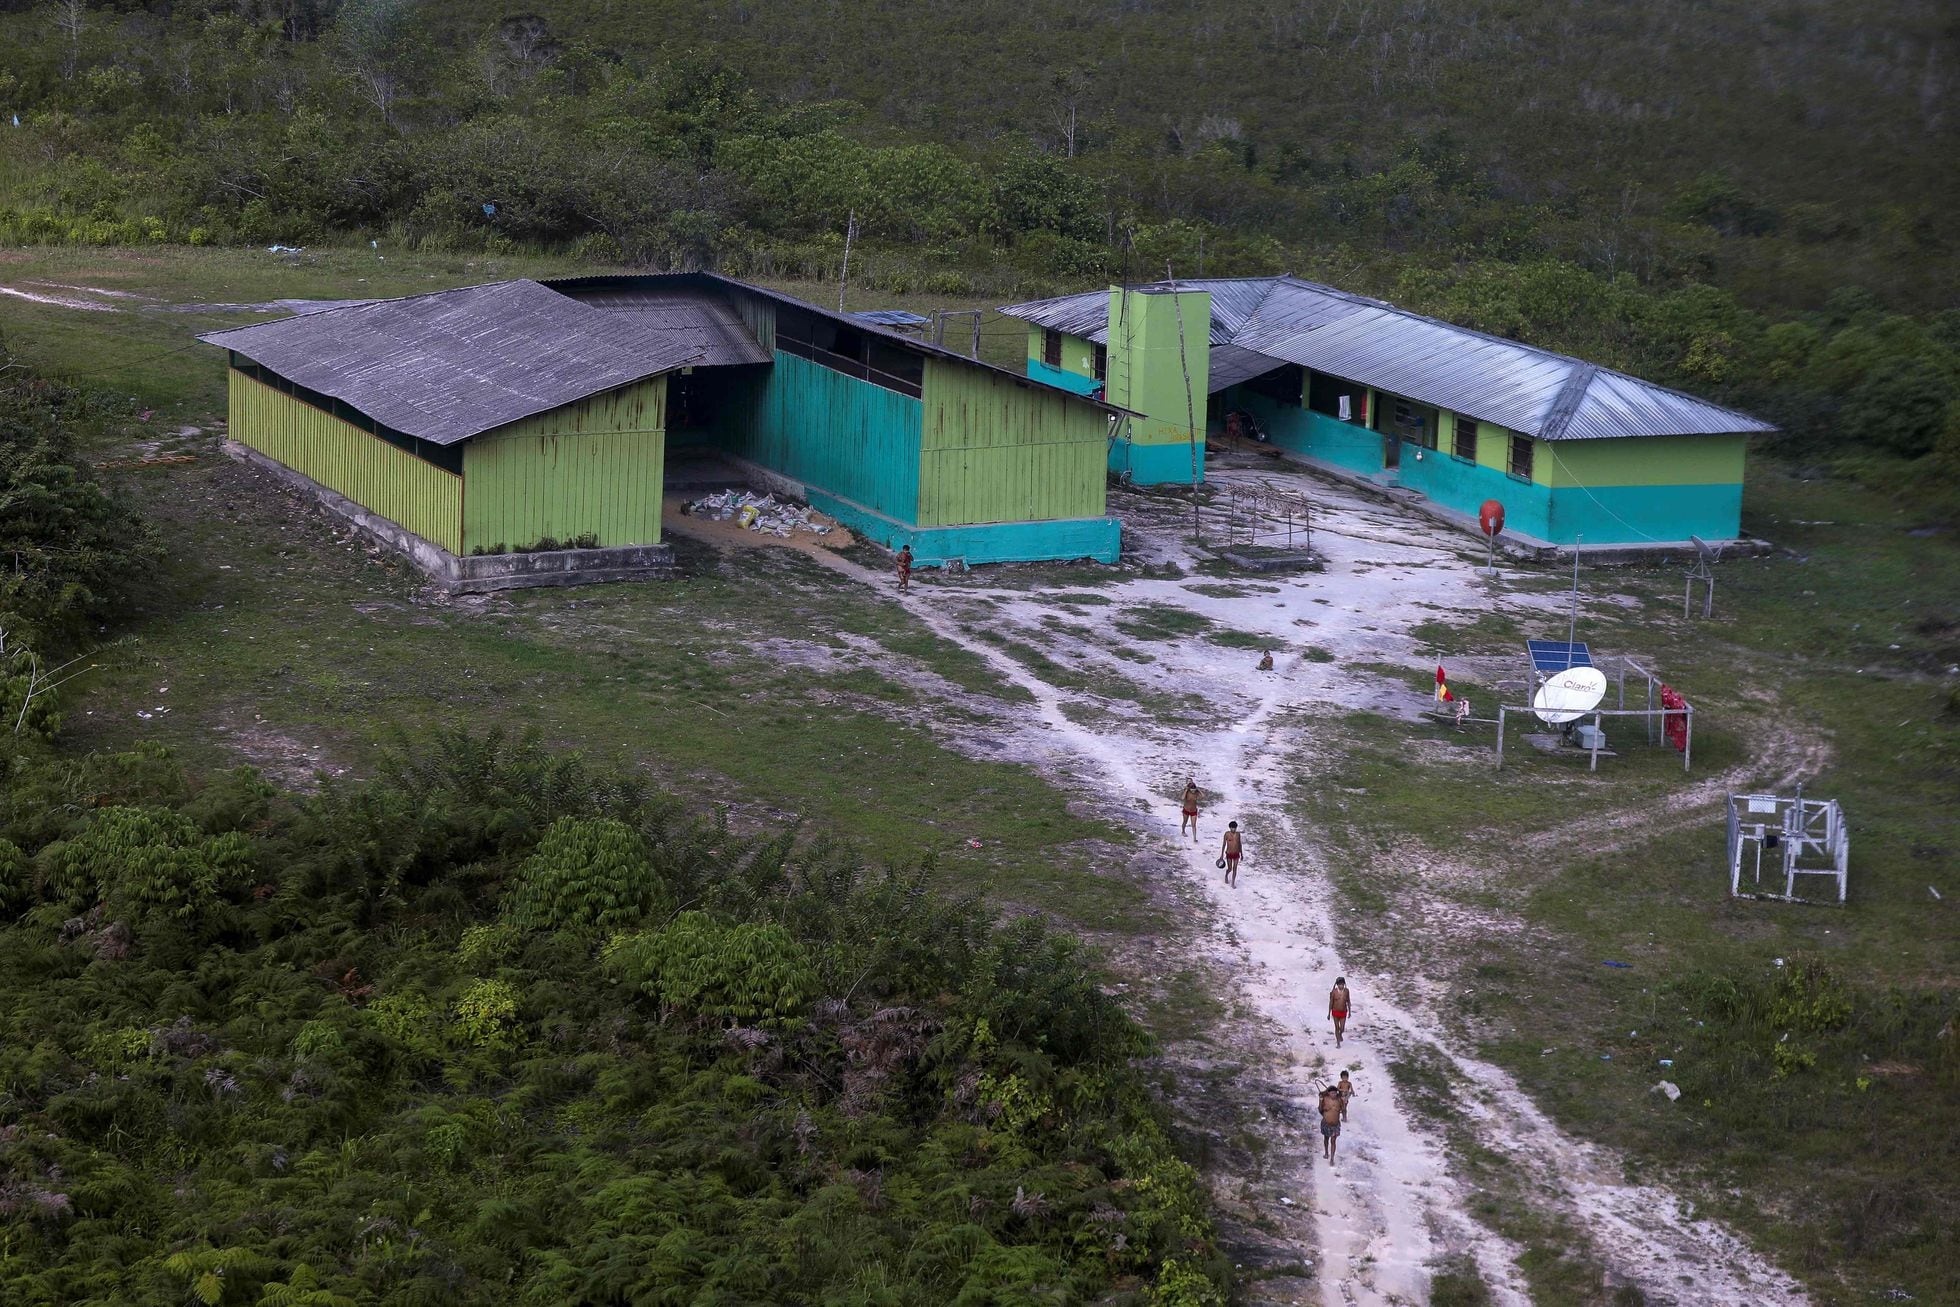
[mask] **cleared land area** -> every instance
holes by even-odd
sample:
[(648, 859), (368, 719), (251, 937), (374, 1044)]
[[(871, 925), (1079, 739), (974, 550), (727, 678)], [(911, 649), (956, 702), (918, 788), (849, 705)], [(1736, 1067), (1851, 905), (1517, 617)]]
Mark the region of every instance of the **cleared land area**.
[[(1517, 750), (1494, 775), (1488, 737), (1423, 718), (1437, 662), (1481, 710), (1529, 635), (1563, 634), (1569, 581), (1552, 568), (1481, 578), (1472, 541), (1308, 478), (1326, 571), (1281, 577), (1240, 573), (1194, 542), (1177, 499), (1118, 495), (1132, 548), (1120, 568), (1025, 567), (928, 578), (901, 604), (872, 550), (833, 557), (678, 540), (681, 582), (511, 595), (474, 603), (434, 599), (406, 569), (214, 451), (215, 358), (99, 354), (108, 375), (181, 406), (139, 452), (191, 458), (122, 471), (167, 529), (173, 562), (128, 642), (109, 651), (69, 708), (72, 745), (104, 748), (157, 738), (212, 763), (251, 762), (286, 780), (365, 768), (398, 731), (432, 723), (524, 729), (643, 767), (678, 794), (729, 802), (737, 822), (801, 818), (897, 861), (933, 854), (938, 874), (1065, 920), (1105, 944), (1164, 1051), (1192, 1150), (1211, 1173), (1255, 1301), (1864, 1302), (1895, 1291), (1929, 1302), (1960, 1293), (1960, 1270), (1940, 1233), (1956, 1225), (1954, 824), (1948, 809), (1960, 748), (1951, 666), (1960, 662), (1960, 546), (1872, 496), (1757, 470), (1746, 524), (1783, 551), (1723, 565), (1714, 621), (1683, 620), (1677, 565), (1586, 572), (1579, 630), (1598, 650), (1644, 656), (1701, 709), (1692, 774), (1669, 749), (1626, 748), (1591, 774), (1580, 759)], [(1844, 910), (1728, 901), (1721, 857), (1721, 795), (1796, 781), (1844, 802), (1854, 830), (1851, 902)], [(1315, 1080), (1347, 1067), (1361, 1088), (1337, 1168), (1322, 1167), (1306, 1110)], [(325, 270), (301, 287), (288, 278), (242, 281), (204, 300), (346, 296), (350, 273)], [(1221, 823), (1234, 816), (1250, 831), (1242, 888), (1225, 890), (1210, 859)], [(1356, 1036), (1337, 1053), (1320, 1014), (1337, 970), (1357, 985)], [(1199, 848), (1177, 844), (1175, 796), (1190, 774), (1210, 793)], [(91, 327), (112, 314), (26, 301), (6, 309), (10, 340), (64, 314)], [(129, 330), (161, 346), (199, 323), (136, 313)], [(114, 288), (164, 297), (183, 293), (131, 274)], [(451, 283), (538, 270), (456, 268)], [(79, 354), (50, 335), (49, 361)]]

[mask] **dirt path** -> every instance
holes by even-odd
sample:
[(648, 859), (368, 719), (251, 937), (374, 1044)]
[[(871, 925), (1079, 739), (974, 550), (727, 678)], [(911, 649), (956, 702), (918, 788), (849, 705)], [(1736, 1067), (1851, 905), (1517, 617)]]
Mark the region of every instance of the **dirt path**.
[[(1182, 871), (1210, 900), (1222, 925), (1213, 958), (1239, 980), (1243, 1001), (1269, 1026), (1284, 1057), (1270, 1076), (1287, 1090), (1297, 1137), (1310, 1140), (1315, 1084), (1350, 1068), (1359, 1090), (1335, 1166), (1309, 1155), (1285, 1160), (1312, 1187), (1313, 1242), (1299, 1253), (1317, 1265), (1322, 1300), (1329, 1305), (1423, 1303), (1439, 1259), (1469, 1257), (1499, 1303), (1530, 1302), (1515, 1245), (1475, 1221), (1441, 1130), (1399, 1098), (1387, 1064), (1417, 1054), (1446, 1067), (1459, 1087), (1459, 1108), (1479, 1144), (1508, 1160), (1539, 1207), (1580, 1230), (1611, 1275), (1640, 1288), (1650, 1303), (1777, 1304), (1806, 1301), (1795, 1283), (1666, 1190), (1625, 1183), (1623, 1165), (1606, 1151), (1573, 1139), (1539, 1111), (1507, 1073), (1450, 1044), (1419, 999), (1419, 976), (1359, 975), (1342, 957), (1321, 850), (1287, 815), (1295, 762), (1312, 754), (1314, 716), (1358, 695), (1395, 698), (1387, 683), (1355, 664), (1408, 662), (1415, 654), (1408, 628), (1444, 610), (1466, 614), (1493, 607), (1552, 611), (1562, 598), (1494, 594), (1461, 555), (1461, 538), (1321, 482), (1307, 487), (1327, 511), (1316, 544), (1329, 561), (1325, 574), (1224, 583), (1139, 578), (1096, 588), (1110, 602), (1090, 614), (1058, 597), (978, 583), (921, 585), (901, 603), (923, 623), (1035, 697), (1019, 753), (1054, 778), (1130, 818), (1144, 838), (1178, 845), (1175, 793), (1188, 774), (1214, 794), (1199, 843), (1183, 842)], [(1066, 667), (1122, 676), (1151, 694), (1201, 692), (1218, 714), (1211, 728), (1164, 727), (1145, 714), (1071, 717), (1097, 713), (1099, 697), (1052, 684), (976, 632), (1011, 630)], [(1140, 644), (1113, 625), (1125, 608), (1168, 604), (1267, 640), (1279, 652), (1273, 673), (1254, 671), (1255, 653), (1190, 639)], [(1172, 507), (1156, 516), (1143, 500), (1126, 506), (1126, 528), (1147, 557), (1193, 562)], [(1238, 818), (1247, 833), (1247, 860), (1238, 890), (1223, 886), (1212, 860), (1225, 819)], [(1344, 973), (1357, 993), (1356, 1016), (1344, 1048), (1335, 1049), (1325, 1016), (1327, 988)], [(891, 578), (816, 550), (824, 565), (889, 591)]]

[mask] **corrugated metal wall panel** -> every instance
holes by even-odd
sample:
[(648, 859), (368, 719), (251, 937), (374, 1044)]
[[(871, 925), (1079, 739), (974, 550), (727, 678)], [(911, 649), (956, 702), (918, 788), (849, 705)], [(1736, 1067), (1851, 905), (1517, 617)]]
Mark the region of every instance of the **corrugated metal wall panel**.
[(759, 344), (766, 350), (773, 351), (775, 344), (775, 303), (763, 297), (738, 291), (733, 296), (736, 312)]
[(769, 373), (744, 392), (731, 396), (724, 418), (725, 446), (735, 454), (906, 523), (915, 523), (919, 498), (921, 401), (779, 351)]
[(655, 378), (515, 423), (470, 442), (465, 448), (463, 537), (469, 549), (495, 547), (523, 548), (547, 537), (564, 542), (591, 533), (601, 545), (649, 544), (659, 541), (665, 447), (665, 378)]
[(923, 390), (918, 525), (937, 525), (1101, 517), (1106, 509), (1107, 417), (1099, 410), (1059, 392), (1041, 391), (950, 360), (927, 361)]
[(229, 429), (231, 437), (455, 554), (462, 551), (462, 479), (296, 398), (234, 371), (229, 373)]

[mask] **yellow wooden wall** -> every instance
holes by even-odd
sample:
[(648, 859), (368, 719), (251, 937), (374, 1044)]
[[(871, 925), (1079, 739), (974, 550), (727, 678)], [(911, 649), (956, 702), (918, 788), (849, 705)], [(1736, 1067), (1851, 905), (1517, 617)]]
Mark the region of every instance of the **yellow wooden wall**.
[(955, 361), (932, 358), (927, 361), (924, 382), (918, 525), (929, 526), (1102, 517), (1105, 511), (1108, 422), (1104, 412), (1068, 392), (1026, 383)]
[(655, 543), (659, 542), (665, 448), (664, 420), (666, 379), (656, 377), (513, 423), (475, 438), (464, 447), (463, 541), (469, 550), (499, 546), (521, 550), (548, 536), (561, 542), (592, 534), (602, 546)]
[(322, 410), (234, 370), (229, 373), (229, 430), (232, 438), (451, 552), (462, 552), (462, 479)]

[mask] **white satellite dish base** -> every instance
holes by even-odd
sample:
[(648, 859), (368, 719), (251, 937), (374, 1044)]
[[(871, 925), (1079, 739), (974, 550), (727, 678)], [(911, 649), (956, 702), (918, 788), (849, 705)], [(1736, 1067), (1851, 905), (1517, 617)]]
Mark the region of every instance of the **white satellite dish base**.
[(1607, 690), (1607, 678), (1597, 667), (1581, 666), (1553, 674), (1544, 681), (1533, 698), (1533, 711), (1540, 720), (1550, 725), (1561, 725), (1575, 721), (1599, 705)]

